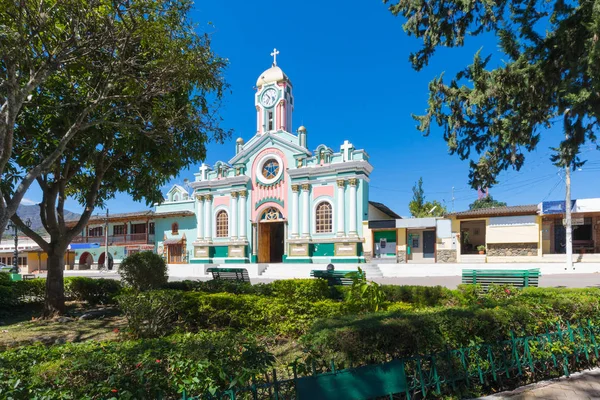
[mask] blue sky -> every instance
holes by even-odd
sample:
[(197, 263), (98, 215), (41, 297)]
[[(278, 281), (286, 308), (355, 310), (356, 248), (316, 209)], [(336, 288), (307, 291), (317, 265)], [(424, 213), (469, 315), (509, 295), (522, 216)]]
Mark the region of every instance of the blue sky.
[[(381, 1), (287, 1), (196, 1), (193, 17), (199, 32), (210, 34), (215, 53), (230, 60), (225, 76), (231, 88), (221, 111), (224, 121), (223, 126), (234, 130), (233, 138), (223, 145), (209, 144), (206, 162), (212, 165), (219, 160), (228, 161), (234, 153), (236, 137), (249, 141), (255, 132), (254, 84), (261, 72), (270, 67), (272, 60), (270, 54), (275, 46), (279, 51), (278, 64), (290, 78), (294, 86), (295, 106), (293, 121), (294, 132), (302, 123), (307, 127), (309, 148), (313, 149), (323, 142), (337, 151), (345, 139), (367, 151), (374, 168), (371, 178), (370, 200), (382, 202), (401, 215), (408, 215), (408, 203), (412, 196), (411, 187), (423, 176), (426, 199), (444, 201), (450, 211), (452, 207), (452, 187), (454, 187), (454, 210), (465, 210), (478, 194), (468, 187), (468, 162), (449, 155), (439, 127), (428, 137), (422, 137), (410, 115), (423, 113), (426, 107), (429, 80), (445, 71), (448, 78), (470, 62), (475, 51), (483, 47), (483, 54), (495, 53), (495, 62), (502, 62), (495, 40), (491, 37), (470, 39), (464, 48), (439, 50), (429, 66), (417, 73), (408, 62), (409, 53), (419, 48), (419, 41), (406, 35), (402, 28), (402, 19), (392, 16)], [(563, 199), (565, 183), (549, 160), (550, 148), (559, 142), (562, 132), (560, 124), (542, 135), (542, 140), (536, 151), (526, 156), (526, 163), (522, 170), (502, 173), (499, 185), (489, 191), (494, 197), (511, 205), (537, 203), (545, 199)], [(589, 144), (582, 155), (589, 160), (587, 166), (573, 174), (573, 198), (600, 197), (600, 190), (595, 183), (600, 176), (600, 152)], [(146, 209), (145, 204), (134, 202), (125, 195), (120, 195), (107, 203), (111, 213)], [(170, 183), (182, 183), (184, 178), (192, 180), (196, 165), (184, 171)], [(33, 202), (41, 200), (40, 188), (34, 188), (25, 196)], [(74, 212), (82, 209), (75, 201), (69, 201), (66, 207)]]

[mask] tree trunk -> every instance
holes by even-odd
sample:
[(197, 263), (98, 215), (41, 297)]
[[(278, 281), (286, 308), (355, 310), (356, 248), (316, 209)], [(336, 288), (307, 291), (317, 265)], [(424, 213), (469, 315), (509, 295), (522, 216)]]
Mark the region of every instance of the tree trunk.
[[(59, 246), (53, 245), (48, 253), (47, 268), (46, 291), (44, 308), (42, 318), (51, 318), (56, 315), (63, 314), (65, 310), (64, 281), (64, 251), (63, 246)], [(57, 249), (58, 246), (62, 249)]]

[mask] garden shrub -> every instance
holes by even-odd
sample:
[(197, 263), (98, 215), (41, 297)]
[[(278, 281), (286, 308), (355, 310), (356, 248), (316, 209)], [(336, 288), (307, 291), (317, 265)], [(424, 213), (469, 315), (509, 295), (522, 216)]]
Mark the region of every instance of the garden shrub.
[(8, 272), (0, 272), (0, 286), (3, 286), (10, 285), (11, 282), (10, 275)]
[(184, 296), (183, 292), (171, 290), (162, 290), (160, 291), (134, 292), (121, 294), (117, 299), (120, 308), (127, 320), (130, 333), (137, 338), (151, 338), (163, 336), (174, 332), (181, 320), (180, 316), (185, 315), (188, 309), (184, 300)]
[(446, 300), (452, 297), (452, 291), (442, 286), (435, 286), (431, 287), (427, 286), (403, 285), (404, 286), (388, 285), (381, 285), (381, 288), (384, 293), (386, 300), (390, 302), (403, 302), (412, 304), (417, 307), (431, 307), (443, 305)]
[[(405, 357), (417, 354), (429, 354), (451, 348), (458, 348), (479, 343), (491, 343), (509, 338), (512, 332), (515, 336), (533, 335), (543, 333), (557, 324), (566, 321), (589, 320), (593, 323), (600, 324), (600, 289), (579, 290), (534, 288), (519, 290), (513, 288), (497, 287), (486, 293), (479, 293), (472, 303), (464, 306), (411, 309), (402, 303), (389, 305), (387, 312), (372, 313), (363, 316), (347, 315), (317, 321), (302, 339), (308, 353), (322, 357), (334, 357), (357, 364), (385, 361), (395, 357)], [(459, 299), (460, 291), (453, 291), (452, 295)], [(463, 299), (474, 295), (469, 292)]]
[(308, 301), (313, 302), (329, 298), (331, 293), (327, 281), (323, 279), (288, 279), (286, 280), (277, 280), (269, 284), (273, 290), (273, 294), (278, 297), (287, 298), (294, 301)]
[(121, 262), (119, 269), (119, 273), (125, 283), (137, 290), (143, 291), (147, 290), (160, 289), (168, 282), (168, 271), (166, 263), (161, 256), (150, 251), (145, 251), (130, 255)]
[(201, 394), (224, 390), (235, 384), (248, 382), (252, 376), (265, 373), (275, 360), (264, 346), (251, 337), (231, 332), (204, 332), (196, 334), (177, 335), (163, 338), (118, 342), (100, 342), (92, 341), (47, 347), (40, 345), (28, 346), (0, 353), (0, 397), (15, 399), (106, 399), (111, 398), (134, 399), (181, 398), (181, 392)]
[(45, 295), (46, 279), (38, 279), (34, 279), (19, 281), (12, 282), (12, 286), (14, 287), (14, 293), (17, 298), (19, 303), (37, 303), (45, 301), (44, 300)]
[(111, 304), (116, 302), (115, 297), (121, 292), (122, 288), (120, 281), (112, 279), (103, 279), (105, 278), (96, 279), (85, 277), (67, 277), (65, 280), (65, 293), (66, 297), (72, 300), (84, 301), (91, 305), (104, 304)]

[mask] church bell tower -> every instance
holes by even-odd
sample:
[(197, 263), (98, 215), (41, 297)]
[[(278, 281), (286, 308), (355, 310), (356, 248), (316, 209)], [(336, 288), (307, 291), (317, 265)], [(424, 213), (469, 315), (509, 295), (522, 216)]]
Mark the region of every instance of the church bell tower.
[(292, 122), (293, 102), (292, 85), (289, 79), (277, 64), (276, 58), (279, 53), (275, 48), (271, 54), (273, 57), (273, 62), (272, 66), (261, 74), (258, 79), (256, 85), (255, 105), (257, 112), (257, 134), (262, 134), (270, 132), (282, 131), (291, 132)]

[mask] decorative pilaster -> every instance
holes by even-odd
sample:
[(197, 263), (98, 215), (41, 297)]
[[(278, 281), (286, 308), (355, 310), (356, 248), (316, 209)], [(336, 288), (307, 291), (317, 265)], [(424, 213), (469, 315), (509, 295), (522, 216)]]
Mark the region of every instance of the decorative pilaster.
[(349, 205), (350, 209), (349, 210), (349, 236), (357, 236), (357, 178), (352, 178), (348, 180), (349, 184)]
[(337, 210), (337, 236), (340, 237), (345, 235), (345, 182), (342, 178), (337, 181), (337, 202), (336, 206)]
[(310, 238), (309, 222), (311, 217), (309, 207), (309, 196), (310, 184), (302, 184), (302, 205), (303, 211), (302, 226), (302, 230), (301, 234), (303, 238)]
[(292, 191), (291, 212), (291, 234), (292, 238), (297, 238), (299, 235), (299, 210), (298, 206), (299, 196), (299, 185), (296, 184), (291, 186)]
[(247, 231), (246, 224), (246, 212), (247, 202), (246, 204), (247, 198), (247, 191), (242, 189), (239, 193), (239, 236), (240, 240), (247, 240), (246, 231)]
[(197, 231), (197, 239), (201, 241), (204, 237), (203, 232), (204, 225), (203, 227), (204, 202), (204, 196), (200, 195), (196, 196), (197, 201), (196, 206)]
[(231, 216), (230, 227), (231, 225), (230, 234), (230, 238), (233, 240), (237, 239), (238, 233), (238, 192), (231, 192), (230, 197), (231, 195)]
[(204, 196), (205, 201), (204, 204), (204, 212), (205, 210), (204, 219), (204, 237), (207, 242), (212, 242), (212, 202), (213, 196), (209, 194)]

